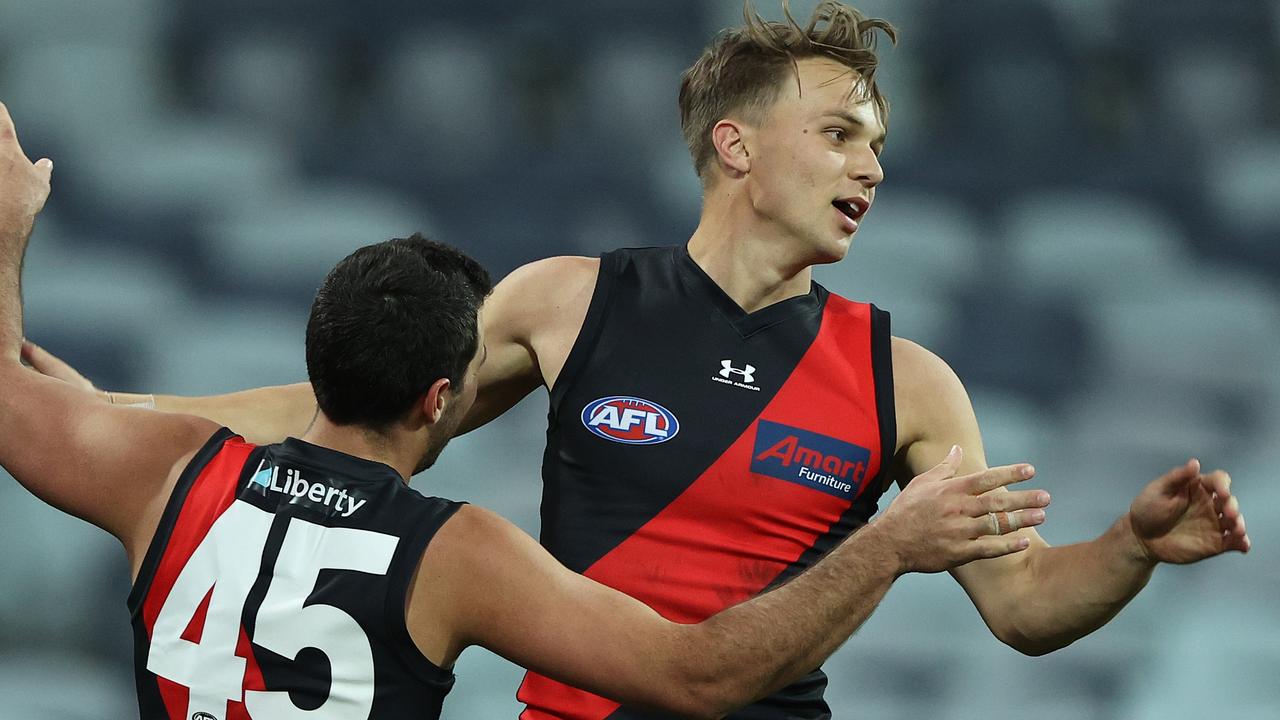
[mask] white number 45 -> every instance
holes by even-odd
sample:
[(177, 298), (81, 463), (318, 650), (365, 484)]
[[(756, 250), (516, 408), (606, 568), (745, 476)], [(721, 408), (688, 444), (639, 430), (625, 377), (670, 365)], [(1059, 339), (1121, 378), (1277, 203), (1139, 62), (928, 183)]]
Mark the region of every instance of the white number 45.
[[(284, 657), (295, 658), (303, 648), (314, 647), (328, 656), (333, 682), (327, 700), (315, 710), (305, 711), (292, 704), (287, 691), (243, 691), (246, 660), (236, 654), (244, 605), (261, 567), (267, 537), (274, 516), (244, 501), (235, 501), (216, 521), (181, 572), (160, 611), (153, 628), (147, 670), (190, 689), (186, 718), (201, 712), (225, 720), (228, 701), (244, 702), (251, 718), (326, 720), (368, 720), (374, 696), (374, 663), (369, 639), (354, 618), (337, 607), (321, 604), (304, 605), (323, 569), (353, 570), (385, 576), (398, 542), (397, 537), (365, 530), (326, 527), (296, 518), (291, 520), (272, 572), (272, 579), (256, 617), (254, 643)], [(181, 637), (209, 592), (213, 591), (198, 643)]]

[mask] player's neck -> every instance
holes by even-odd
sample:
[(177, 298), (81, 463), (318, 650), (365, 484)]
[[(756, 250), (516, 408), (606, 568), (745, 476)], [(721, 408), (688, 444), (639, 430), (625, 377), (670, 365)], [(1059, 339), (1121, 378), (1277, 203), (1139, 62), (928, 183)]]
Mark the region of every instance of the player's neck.
[(313, 444), (367, 460), (386, 464), (395, 470), (407, 483), (421, 457), (420, 451), (416, 454), (409, 444), (378, 436), (358, 426), (342, 426), (334, 424), (322, 412), (317, 414), (315, 421), (300, 439)]
[(746, 312), (752, 312), (789, 298), (808, 294), (811, 283), (811, 265), (788, 254), (787, 250), (795, 246), (795, 241), (761, 223), (751, 210), (724, 198), (720, 202), (712, 201), (705, 204), (699, 225), (688, 242), (688, 250), (693, 261), (731, 298)]

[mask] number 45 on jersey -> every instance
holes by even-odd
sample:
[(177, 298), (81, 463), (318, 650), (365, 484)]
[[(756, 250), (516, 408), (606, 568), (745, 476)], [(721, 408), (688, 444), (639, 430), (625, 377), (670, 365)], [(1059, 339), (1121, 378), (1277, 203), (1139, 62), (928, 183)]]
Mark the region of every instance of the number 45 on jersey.
[[(313, 710), (298, 709), (285, 690), (245, 690), (246, 659), (236, 654), (247, 597), (261, 571), (264, 548), (275, 516), (238, 499), (218, 518), (179, 575), (154, 624), (146, 669), (189, 690), (185, 718), (226, 720), (229, 702), (242, 702), (250, 717), (275, 720), (367, 720), (372, 707), (374, 692), (374, 660), (366, 633), (352, 616), (333, 605), (304, 604), (314, 589), (321, 569), (352, 570), (385, 576), (399, 538), (366, 530), (327, 527), (296, 518), (290, 520), (281, 549), (271, 570), (271, 582), (255, 617), (253, 643), (290, 659), (309, 646), (323, 652), (330, 662), (332, 684), (325, 702)], [(211, 591), (205, 622), (197, 643), (182, 637)]]

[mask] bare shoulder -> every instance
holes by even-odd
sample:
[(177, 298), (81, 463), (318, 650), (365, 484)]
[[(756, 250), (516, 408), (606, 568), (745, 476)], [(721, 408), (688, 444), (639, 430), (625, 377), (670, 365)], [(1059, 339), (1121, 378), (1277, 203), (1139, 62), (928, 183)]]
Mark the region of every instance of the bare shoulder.
[(512, 602), (539, 587), (540, 577), (529, 570), (554, 561), (534, 540), (509, 521), (489, 510), (469, 504), (461, 507), (440, 527), (423, 552), (407, 601), (406, 623), (416, 645), (427, 658), (441, 667), (450, 667), (465, 647), (476, 643), (485, 632), (485, 624), (494, 621), (496, 604)]
[(580, 256), (556, 256), (528, 263), (514, 270), (503, 282), (513, 281), (522, 285), (526, 290), (540, 287), (549, 290), (558, 286), (562, 288), (576, 284), (593, 284), (600, 267), (600, 258)]
[(907, 444), (927, 433), (930, 428), (940, 423), (945, 424), (957, 416), (967, 416), (972, 414), (968, 396), (959, 378), (949, 365), (935, 353), (913, 341), (898, 337), (892, 337), (892, 349), (895, 405), (898, 422), (898, 434), (900, 447)]
[(486, 321), (493, 322), (489, 315), (520, 318), (535, 324), (540, 319), (547, 319), (550, 312), (564, 310), (577, 304), (588, 302), (595, 285), (600, 265), (599, 259), (579, 256), (559, 256), (536, 261), (517, 268), (498, 284), (486, 306)]
[[(164, 509), (180, 476), (222, 426), (210, 420), (193, 415), (135, 408), (119, 408), (118, 412), (123, 421), (134, 426), (139, 437), (147, 439), (138, 443), (147, 453), (141, 457), (119, 459), (118, 465), (136, 471), (149, 466), (147, 471), (130, 475), (131, 492), (118, 492), (116, 498), (131, 498), (133, 502), (124, 507), (118, 531), (111, 531), (121, 539), (136, 569), (158, 526)], [(120, 433), (103, 427), (103, 431), (119, 437)]]
[(426, 549), (422, 561), (436, 577), (445, 580), (436, 584), (436, 591), (450, 594), (449, 603), (474, 619), (474, 610), (494, 603), (497, 596), (519, 595), (535, 588), (547, 589), (564, 582), (565, 578), (581, 578), (562, 566), (534, 538), (510, 521), (488, 509), (468, 504), (462, 506), (439, 530)]
[[(526, 542), (537, 544), (515, 525), (491, 510), (465, 503), (438, 530), (424, 552), (423, 562), (437, 580), (436, 587), (447, 593), (465, 594), (483, 584), (480, 575), (508, 561), (513, 552), (522, 548)], [(437, 581), (444, 578), (452, 578), (460, 582), (441, 584)]]
[(445, 555), (454, 550), (466, 552), (477, 551), (477, 545), (483, 545), (479, 541), (490, 536), (504, 532), (511, 523), (492, 511), (472, 504), (464, 504), (443, 524), (427, 549), (435, 555)]
[(958, 379), (954, 372), (945, 361), (932, 351), (913, 341), (901, 337), (893, 336), (891, 346), (895, 386), (901, 383), (903, 387), (922, 387), (926, 389)]
[(520, 398), (539, 380), (547, 387), (553, 386), (586, 318), (600, 269), (600, 259), (574, 256), (560, 256), (537, 261), (518, 268), (500, 282), (484, 306), (483, 314), (489, 351), (499, 353), (495, 366), (505, 368), (503, 377), (518, 377), (534, 381), (519, 394)]

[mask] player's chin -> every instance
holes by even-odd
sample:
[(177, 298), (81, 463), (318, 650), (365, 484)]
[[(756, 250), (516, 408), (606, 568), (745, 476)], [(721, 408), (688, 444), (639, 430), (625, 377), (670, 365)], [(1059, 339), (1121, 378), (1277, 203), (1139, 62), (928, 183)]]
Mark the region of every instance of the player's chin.
[(841, 234), (826, 238), (824, 242), (818, 244), (815, 248), (816, 252), (812, 264), (829, 264), (839, 262), (847, 256), (853, 240), (853, 234)]

